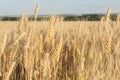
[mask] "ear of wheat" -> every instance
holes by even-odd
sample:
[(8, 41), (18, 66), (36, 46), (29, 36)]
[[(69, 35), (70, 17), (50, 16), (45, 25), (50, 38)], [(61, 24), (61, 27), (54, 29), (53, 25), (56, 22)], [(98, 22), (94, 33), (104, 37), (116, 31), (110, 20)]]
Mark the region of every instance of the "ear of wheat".
[(108, 57), (110, 56), (111, 52), (111, 43), (112, 37), (107, 35), (105, 32), (102, 38), (103, 43), (102, 41), (103, 47), (103, 51), (105, 56)]
[(39, 10), (40, 6), (41, 5), (37, 4), (34, 12), (34, 21), (38, 20), (37, 19), (37, 17)]
[(20, 22), (18, 30), (18, 31), (20, 35), (23, 31), (23, 27), (25, 15), (23, 14), (20, 18)]
[(26, 15), (24, 19), (25, 28), (25, 32), (28, 32), (28, 17)]
[(106, 16), (106, 20), (109, 20), (111, 11), (111, 8), (108, 8), (107, 12), (105, 18)]
[(50, 24), (48, 28), (45, 40), (46, 44), (47, 42), (47, 47), (48, 47), (52, 46), (50, 45), (52, 42), (54, 38), (54, 28), (55, 20), (56, 22), (55, 16), (51, 16), (50, 19)]
[(108, 35), (111, 31), (111, 27), (110, 24), (109, 24), (111, 20), (110, 19), (111, 8), (108, 8), (107, 12), (105, 16), (105, 21), (104, 28)]

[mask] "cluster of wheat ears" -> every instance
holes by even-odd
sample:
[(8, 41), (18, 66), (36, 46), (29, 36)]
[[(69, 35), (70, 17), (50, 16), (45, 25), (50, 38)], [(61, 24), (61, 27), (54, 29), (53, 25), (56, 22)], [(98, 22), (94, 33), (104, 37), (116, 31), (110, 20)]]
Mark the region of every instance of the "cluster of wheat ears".
[[(78, 22), (80, 26), (73, 26), (72, 28), (66, 27), (68, 28), (64, 28), (64, 22), (62, 17), (58, 21), (56, 17), (57, 16), (51, 16), (49, 22), (48, 20), (49, 26), (45, 29), (42, 27), (46, 26), (35, 27), (36, 25), (37, 16), (39, 9), (39, 5), (37, 5), (34, 13), (35, 13), (34, 17), (33, 26), (27, 25), (29, 24), (28, 17), (29, 16), (23, 15), (21, 16), (18, 27), (15, 29), (11, 30), (11, 33), (3, 36), (5, 37), (0, 39), (2, 39), (2, 43), (0, 47), (0, 80), (120, 80), (120, 29), (119, 18), (120, 20), (120, 15), (118, 15), (116, 21), (114, 21), (114, 22), (110, 20), (110, 15), (111, 9), (108, 9), (108, 10), (105, 16), (103, 16), (101, 20), (98, 24), (98, 26), (88, 27), (82, 26), (82, 22)], [(70, 25), (73, 23), (69, 24)]]

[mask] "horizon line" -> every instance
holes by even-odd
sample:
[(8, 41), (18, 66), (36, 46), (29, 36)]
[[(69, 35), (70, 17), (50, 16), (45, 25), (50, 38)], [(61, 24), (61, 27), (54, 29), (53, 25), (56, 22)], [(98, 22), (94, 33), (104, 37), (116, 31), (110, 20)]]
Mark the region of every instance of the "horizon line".
[[(76, 14), (72, 13), (74, 14), (64, 13), (66, 14), (40, 14), (37, 16), (48, 16), (52, 15), (65, 16), (67, 15), (74, 16), (86, 15), (99, 14), (100, 15), (101, 14), (105, 15), (107, 13), (86, 13)], [(0, 17), (4, 16), (13, 17), (17, 17), (22, 15), (23, 14), (19, 15), (20, 14), (14, 15), (16, 14), (4, 15), (0, 14)], [(29, 16), (34, 16), (34, 14), (28, 14), (30, 15), (26, 15)], [(113, 14), (120, 14), (118, 13), (110, 13)]]

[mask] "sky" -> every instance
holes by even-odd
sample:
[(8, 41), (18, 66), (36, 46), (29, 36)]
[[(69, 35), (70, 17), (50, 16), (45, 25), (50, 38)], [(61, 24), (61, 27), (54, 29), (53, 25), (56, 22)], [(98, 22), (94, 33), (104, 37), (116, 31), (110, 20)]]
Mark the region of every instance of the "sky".
[(120, 11), (120, 0), (0, 0), (0, 15), (20, 15), (24, 13), (28, 15), (33, 15), (34, 13), (34, 9), (36, 4), (40, 4), (40, 8), (39, 15), (56, 14), (79, 14), (77, 15), (81, 14), (94, 13), (105, 13), (107, 8), (110, 7), (112, 8), (112, 13), (119, 13)]

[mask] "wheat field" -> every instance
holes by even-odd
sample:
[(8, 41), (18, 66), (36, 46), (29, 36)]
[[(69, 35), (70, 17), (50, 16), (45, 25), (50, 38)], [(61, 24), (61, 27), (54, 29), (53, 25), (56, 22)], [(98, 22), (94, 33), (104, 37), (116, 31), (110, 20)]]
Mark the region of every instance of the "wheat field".
[(56, 17), (57, 16), (51, 16), (49, 21), (36, 21), (38, 12), (39, 5), (38, 4), (35, 10), (34, 21), (28, 21), (28, 16), (26, 15), (22, 15), (19, 21), (14, 22), (10, 21), (1, 21), (0, 24), (0, 76), (0, 80), (120, 80), (120, 27), (119, 21), (120, 17), (118, 14), (116, 21), (114, 21), (114, 22), (110, 20), (110, 8), (100, 21), (70, 21), (70, 22), (60, 20), (59, 22)]

